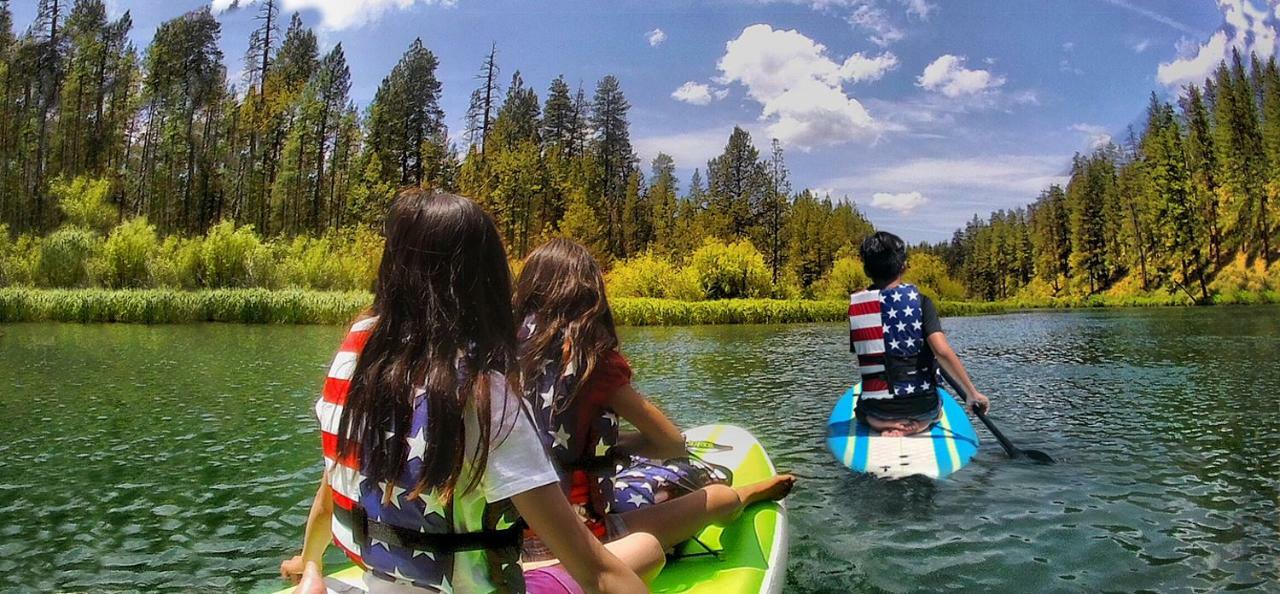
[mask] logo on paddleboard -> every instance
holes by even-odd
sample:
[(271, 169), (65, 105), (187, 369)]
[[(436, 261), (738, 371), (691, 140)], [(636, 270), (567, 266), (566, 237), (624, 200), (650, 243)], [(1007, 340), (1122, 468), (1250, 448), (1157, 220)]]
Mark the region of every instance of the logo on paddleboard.
[(712, 452), (716, 453), (734, 450), (732, 446), (724, 445), (708, 441), (691, 441), (687, 443), (687, 448), (691, 450), (695, 450), (703, 452)]

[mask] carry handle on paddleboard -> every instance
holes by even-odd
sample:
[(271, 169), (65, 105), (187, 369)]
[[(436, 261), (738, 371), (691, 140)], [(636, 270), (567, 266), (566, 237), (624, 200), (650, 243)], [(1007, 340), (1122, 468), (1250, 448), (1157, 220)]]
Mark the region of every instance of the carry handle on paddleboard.
[[(1056, 461), (1046, 453), (1036, 450), (1023, 450), (1016, 447), (995, 425), (986, 415), (975, 406), (969, 406), (972, 411), (997, 440), (1010, 458), (1016, 458), (1022, 455), (1041, 464), (1054, 464)], [(936, 370), (945, 380), (961, 397), (966, 404), (970, 404), (970, 397), (961, 385), (947, 372), (939, 365)]]

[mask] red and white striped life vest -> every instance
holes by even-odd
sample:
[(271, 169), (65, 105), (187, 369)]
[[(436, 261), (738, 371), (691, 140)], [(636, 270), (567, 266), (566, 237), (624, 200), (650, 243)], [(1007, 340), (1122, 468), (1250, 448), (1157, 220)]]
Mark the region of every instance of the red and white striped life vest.
[(360, 471), (360, 460), (355, 455), (339, 459), (337, 448), (340, 421), (358, 356), (370, 337), (376, 318), (368, 318), (354, 324), (342, 343), (332, 363), (324, 383), (320, 400), (316, 403), (316, 412), (322, 434), (322, 448), (330, 486), (332, 490), (335, 513), (333, 525), (333, 542), (357, 563), (363, 565), (361, 546), (353, 533), (350, 518), (359, 505), (361, 483), (364, 478)]
[(923, 297), (914, 285), (902, 284), (890, 289), (862, 291), (851, 296), (849, 315), (852, 347), (857, 356), (859, 373), (862, 381), (861, 400), (920, 399), (936, 398), (934, 357), (927, 345), (923, 329)]

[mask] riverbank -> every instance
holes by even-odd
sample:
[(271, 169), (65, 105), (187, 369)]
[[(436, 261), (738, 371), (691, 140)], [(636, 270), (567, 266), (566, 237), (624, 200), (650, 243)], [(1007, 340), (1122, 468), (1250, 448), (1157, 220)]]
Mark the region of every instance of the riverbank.
[[(171, 324), (209, 322), (260, 324), (344, 324), (370, 305), (372, 297), (368, 292), (331, 292), (300, 290), (237, 289), (194, 291), (153, 289), (137, 290), (2, 288), (0, 292), (0, 323), (43, 322)], [(617, 323), (624, 326), (665, 326), (731, 324), (767, 324), (841, 321), (847, 316), (847, 301), (748, 299), (692, 301), (640, 298), (616, 298), (611, 300)], [(945, 317), (981, 315), (1033, 309), (1192, 306), (1190, 300), (1167, 296), (1117, 297), (1094, 296), (1089, 298), (1055, 299), (1039, 301), (939, 302), (940, 314)], [(1269, 292), (1215, 295), (1215, 305), (1280, 303), (1280, 293)]]
[[(0, 292), (0, 323), (35, 322), (122, 323), (163, 324), (208, 322), (290, 324), (341, 324), (349, 321), (371, 304), (371, 295), (365, 292), (329, 292), (297, 290), (236, 289), (189, 291), (155, 289), (137, 290), (2, 288)], [(759, 323), (766, 324), (840, 321), (847, 316), (847, 303), (843, 301), (744, 299), (705, 301), (683, 301), (641, 298), (619, 298), (611, 300), (617, 323), (626, 326), (737, 324)], [(939, 307), (943, 316), (977, 315), (1008, 311), (1014, 307), (1000, 303), (943, 302)]]

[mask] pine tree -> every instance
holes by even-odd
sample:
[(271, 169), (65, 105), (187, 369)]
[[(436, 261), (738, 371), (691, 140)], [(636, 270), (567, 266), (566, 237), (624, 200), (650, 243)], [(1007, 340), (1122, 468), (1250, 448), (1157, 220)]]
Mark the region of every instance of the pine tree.
[(306, 226), (313, 232), (322, 232), (328, 219), (325, 202), (326, 186), (326, 162), (338, 149), (340, 127), (351, 84), (350, 73), (340, 42), (321, 60), (315, 74), (305, 89), (299, 103), (299, 114), (296, 128), (303, 130), (308, 144), (309, 162), (314, 171), (303, 172), (307, 181), (310, 207)]
[(1062, 283), (1070, 274), (1071, 247), (1070, 236), (1070, 221), (1065, 192), (1059, 185), (1052, 185), (1043, 192), (1033, 207), (1031, 213), (1031, 224), (1034, 230), (1033, 241), (1037, 273), (1051, 285), (1055, 293), (1064, 289)]
[[(441, 85), (436, 77), (437, 59), (422, 43), (420, 39), (416, 39), (377, 90), (370, 108), (368, 141), (370, 150), (377, 152), (388, 173), (394, 173), (397, 185), (421, 185), (429, 169), (438, 168), (439, 163), (428, 164), (424, 153), (428, 142), (439, 143), (445, 135), (442, 110), (439, 105)], [(437, 158), (444, 158), (443, 150)]]
[(1190, 295), (1190, 284), (1194, 278), (1200, 282), (1202, 297), (1207, 299), (1207, 286), (1204, 280), (1204, 266), (1199, 249), (1204, 226), (1189, 189), (1190, 179), (1182, 143), (1183, 136), (1172, 107), (1153, 98), (1147, 131), (1143, 139), (1143, 151), (1146, 157), (1146, 173), (1150, 179), (1157, 218), (1163, 222), (1158, 231), (1159, 241), (1156, 257), (1161, 263), (1162, 277), (1170, 279)]
[(1239, 239), (1230, 248), (1249, 251), (1262, 240), (1256, 234), (1255, 218), (1265, 179), (1264, 154), (1253, 94), (1238, 51), (1233, 51), (1231, 68), (1221, 62), (1215, 75), (1214, 146), (1218, 150), (1221, 213), (1224, 217), (1223, 236)]
[(34, 93), (36, 149), (31, 165), (32, 171), (26, 190), (34, 197), (34, 221), (37, 228), (46, 227), (50, 214), (45, 207), (50, 132), (49, 123), (54, 114), (63, 80), (63, 63), (65, 41), (62, 28), (66, 13), (65, 3), (60, 0), (38, 0), (36, 20), (32, 27), (35, 89)]
[(492, 125), (492, 142), (502, 149), (511, 150), (524, 143), (532, 143), (540, 146), (541, 110), (536, 92), (531, 88), (525, 87), (519, 70), (513, 74), (506, 97)]
[(652, 243), (659, 252), (668, 253), (672, 251), (677, 230), (678, 201), (677, 196), (678, 190), (673, 158), (664, 153), (660, 153), (653, 160), (651, 166), (651, 177), (648, 192), (649, 201), (652, 207), (651, 215), (652, 227)]
[(541, 134), (545, 152), (558, 152), (564, 155), (572, 155), (575, 129), (577, 124), (573, 98), (570, 95), (569, 88), (562, 75), (552, 81), (548, 93), (544, 108)]
[(1206, 221), (1207, 233), (1202, 240), (1207, 246), (1207, 254), (1213, 267), (1222, 262), (1221, 248), (1222, 242), (1220, 230), (1218, 172), (1217, 155), (1211, 130), (1209, 113), (1198, 87), (1190, 85), (1182, 103), (1183, 116), (1187, 124), (1187, 134), (1185, 146), (1190, 177), (1189, 190), (1200, 217)]
[(1097, 152), (1090, 157), (1077, 155), (1074, 160), (1071, 178), (1066, 190), (1067, 202), (1070, 213), (1073, 275), (1081, 278), (1087, 283), (1089, 295), (1105, 287), (1111, 275), (1107, 260), (1108, 231), (1104, 214), (1106, 207), (1108, 182), (1112, 180), (1113, 169), (1105, 154)]
[(779, 281), (779, 272), (783, 263), (783, 252), (785, 223), (791, 190), (789, 175), (780, 141), (776, 138), (771, 141), (771, 155), (767, 164), (768, 188), (762, 204), (762, 243), (766, 248), (766, 259), (771, 268), (772, 282), (776, 285)]
[(580, 157), (588, 154), (588, 145), (594, 134), (592, 127), (593, 115), (591, 111), (592, 106), (586, 99), (585, 91), (580, 85), (573, 101), (572, 131), (570, 142), (571, 149), (567, 157)]
[(1280, 194), (1280, 69), (1277, 65), (1276, 59), (1273, 55), (1268, 61), (1262, 76), (1262, 141), (1267, 163), (1267, 179), (1263, 192), (1259, 194), (1258, 211), (1256, 217), (1257, 234), (1261, 241), (1261, 254), (1266, 265), (1270, 266), (1272, 259), (1272, 251), (1275, 247), (1272, 242), (1280, 226), (1273, 203)]
[(490, 131), (498, 112), (497, 102), (500, 92), (498, 77), (500, 71), (496, 61), (496, 42), (486, 56), (479, 73), (476, 78), (482, 85), (472, 93), (467, 115), (467, 142), (473, 147), (479, 147), (480, 153), (485, 154)]
[(624, 253), (622, 208), (627, 186), (635, 159), (630, 140), (627, 116), (630, 106), (621, 89), (618, 79), (611, 74), (601, 80), (597, 86), (591, 112), (591, 121), (595, 134), (595, 153), (601, 167), (601, 177), (600, 184), (604, 201), (605, 225), (611, 255), (619, 256)]
[(623, 201), (621, 225), (623, 234), (622, 251), (619, 256), (624, 258), (645, 250), (649, 246), (652, 230), (652, 207), (648, 200), (648, 196), (643, 192), (644, 184), (643, 176), (640, 171), (634, 170), (629, 174)]
[(735, 126), (723, 153), (708, 163), (708, 190), (710, 197), (709, 209), (718, 224), (713, 233), (725, 239), (748, 238), (759, 223), (761, 206), (765, 199), (768, 182), (765, 166), (759, 161), (759, 152), (752, 143), (749, 133)]
[(143, 169), (135, 178), (138, 208), (163, 231), (200, 231), (218, 208), (216, 186), (217, 168), (213, 125), (225, 95), (225, 70), (221, 63), (222, 53), (218, 46), (221, 26), (207, 7), (165, 22), (158, 29), (147, 52), (147, 75), (144, 88), (147, 102), (147, 132), (142, 153)]

